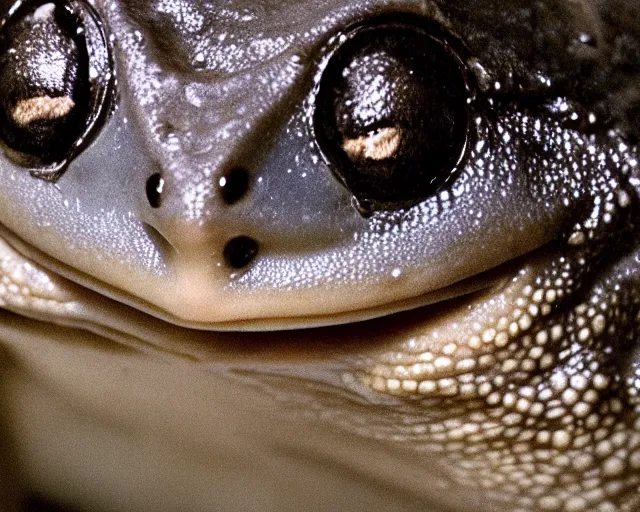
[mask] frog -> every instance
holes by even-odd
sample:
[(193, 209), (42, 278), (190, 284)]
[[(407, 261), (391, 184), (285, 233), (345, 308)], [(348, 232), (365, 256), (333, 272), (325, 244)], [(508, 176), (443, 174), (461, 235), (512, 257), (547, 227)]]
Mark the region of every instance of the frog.
[(640, 234), (637, 221), (640, 186), (637, 109), (640, 86), (640, 11), (633, 1), (405, 0), (4, 0), (0, 1), (0, 314), (1, 494), (7, 510), (346, 510), (443, 511), (638, 510), (640, 477)]

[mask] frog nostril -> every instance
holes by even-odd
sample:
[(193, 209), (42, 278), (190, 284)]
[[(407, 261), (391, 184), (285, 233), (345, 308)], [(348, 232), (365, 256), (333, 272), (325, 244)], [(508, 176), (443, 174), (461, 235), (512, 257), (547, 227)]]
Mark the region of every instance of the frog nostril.
[(154, 208), (160, 207), (162, 200), (162, 195), (165, 183), (164, 180), (159, 173), (155, 173), (147, 180), (146, 187), (146, 192), (147, 198), (150, 204)]
[(241, 168), (234, 168), (222, 176), (219, 180), (218, 184), (221, 195), (225, 203), (230, 205), (235, 203), (241, 199), (247, 192), (249, 184), (249, 180), (247, 171)]
[(245, 236), (238, 236), (227, 242), (223, 252), (223, 256), (226, 263), (231, 267), (238, 269), (244, 267), (250, 263), (258, 253), (258, 243), (252, 238)]

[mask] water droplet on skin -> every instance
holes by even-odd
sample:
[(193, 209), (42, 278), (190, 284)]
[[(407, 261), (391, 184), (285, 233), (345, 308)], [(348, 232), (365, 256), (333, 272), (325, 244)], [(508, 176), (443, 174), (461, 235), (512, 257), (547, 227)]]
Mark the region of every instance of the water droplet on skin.
[(596, 44), (595, 38), (591, 35), (587, 33), (583, 33), (579, 34), (578, 39), (581, 43), (586, 44), (590, 46), (596, 46), (597, 42)]
[(144, 37), (141, 31), (137, 30), (135, 30), (133, 34), (134, 39), (136, 43), (140, 44), (143, 43), (144, 39)]
[(198, 94), (196, 87), (190, 84), (185, 87), (184, 91), (185, 97), (190, 104), (196, 107), (202, 107), (202, 100)]
[(206, 67), (206, 59), (204, 53), (200, 52), (195, 55), (195, 56), (193, 60), (193, 64), (194, 68), (198, 69), (202, 69)]

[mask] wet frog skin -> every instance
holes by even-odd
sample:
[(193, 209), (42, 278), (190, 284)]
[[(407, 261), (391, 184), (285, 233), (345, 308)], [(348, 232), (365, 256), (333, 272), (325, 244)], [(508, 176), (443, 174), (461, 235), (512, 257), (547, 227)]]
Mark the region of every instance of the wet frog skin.
[[(640, 61), (639, 8), (632, 2), (379, 1), (265, 2), (252, 1), (98, 0), (91, 2), (2, 2), (0, 209), (2, 466), (0, 484), (8, 509), (21, 510), (33, 498), (77, 510), (443, 510), (640, 510), (639, 323), (640, 308), (637, 117)], [(429, 141), (461, 138), (439, 168)], [(356, 131), (372, 110), (387, 123)], [(396, 49), (413, 40), (416, 57)]]

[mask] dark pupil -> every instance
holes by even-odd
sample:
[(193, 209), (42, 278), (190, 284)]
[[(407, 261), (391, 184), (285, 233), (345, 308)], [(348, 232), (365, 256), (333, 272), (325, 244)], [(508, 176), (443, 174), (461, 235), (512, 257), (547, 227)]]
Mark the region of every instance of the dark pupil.
[(373, 209), (394, 207), (398, 202), (416, 202), (429, 196), (449, 178), (460, 156), (466, 138), (467, 122), (467, 90), (459, 61), (442, 43), (416, 27), (403, 25), (362, 30), (341, 46), (329, 62), (321, 80), (316, 115), (316, 129), (321, 147), (333, 165), (334, 171), (361, 202), (373, 205)]
[(63, 157), (85, 128), (90, 92), (86, 46), (76, 18), (63, 7), (45, 2), (27, 14), (4, 26), (0, 41), (0, 133), (5, 144), (16, 151), (35, 157), (46, 164)]

